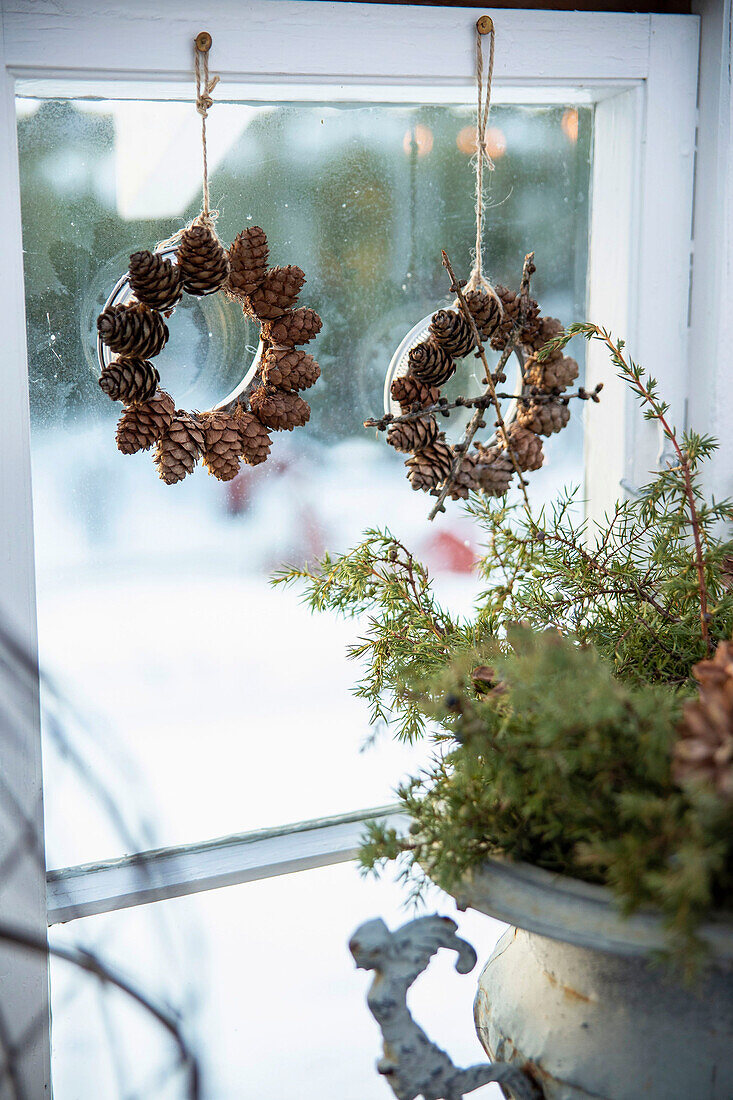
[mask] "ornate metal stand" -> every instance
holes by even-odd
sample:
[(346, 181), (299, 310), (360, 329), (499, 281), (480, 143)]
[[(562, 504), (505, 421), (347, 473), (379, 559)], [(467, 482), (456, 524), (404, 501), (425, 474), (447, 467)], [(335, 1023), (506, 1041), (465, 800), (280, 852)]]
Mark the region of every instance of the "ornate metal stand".
[(406, 1003), (407, 991), (442, 946), (457, 952), (456, 970), (463, 975), (472, 971), (478, 959), (470, 944), (456, 936), (457, 925), (450, 919), (436, 915), (416, 919), (391, 932), (380, 918), (359, 926), (350, 942), (350, 949), (358, 967), (376, 972), (367, 1000), (369, 1008), (381, 1028), (384, 1041), (384, 1054), (377, 1064), (378, 1072), (387, 1079), (397, 1100), (461, 1100), (465, 1095), (490, 1082), (497, 1082), (506, 1087), (515, 1100), (537, 1100), (543, 1095), (535, 1084), (519, 1067), (505, 1063), (475, 1066), (465, 1069), (457, 1068), (446, 1053), (430, 1040), (413, 1019)]

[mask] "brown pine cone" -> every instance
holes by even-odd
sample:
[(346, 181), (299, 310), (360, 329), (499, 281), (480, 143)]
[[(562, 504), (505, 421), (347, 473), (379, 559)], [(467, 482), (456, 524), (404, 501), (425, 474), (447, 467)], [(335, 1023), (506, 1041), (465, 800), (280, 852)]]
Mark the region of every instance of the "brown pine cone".
[(301, 307), (291, 312), (287, 312), (279, 319), (265, 322), (262, 326), (262, 334), (274, 346), (288, 348), (307, 343), (317, 335), (322, 326), (321, 318), (313, 309)]
[(248, 297), (255, 292), (265, 278), (267, 266), (269, 250), (265, 233), (259, 226), (252, 226), (240, 232), (230, 247), (229, 252), (230, 269), (227, 288), (235, 297)]
[(477, 443), (476, 448), (476, 464), (474, 468), (474, 476), (480, 488), (486, 495), (494, 497), (503, 496), (508, 490), (515, 471), (510, 456), (497, 445), (487, 447)]
[(310, 418), (310, 407), (298, 394), (284, 392), (276, 390), (269, 390), (264, 386), (259, 386), (252, 394), (250, 398), (250, 407), (255, 416), (267, 427), (277, 430), (291, 430), (295, 427), (304, 426)]
[(442, 386), (451, 377), (455, 370), (455, 364), (450, 356), (436, 341), (432, 335), (409, 350), (410, 374), (427, 385)]
[(119, 420), (116, 435), (118, 449), (125, 454), (132, 454), (148, 449), (161, 438), (171, 425), (175, 407), (173, 400), (165, 391), (159, 390), (149, 401), (136, 405), (131, 405), (126, 408)]
[(281, 317), (292, 308), (305, 281), (305, 273), (295, 264), (283, 267), (275, 267), (267, 272), (262, 283), (249, 297), (252, 313), (261, 320), (273, 320)]
[(502, 318), (500, 303), (496, 294), (492, 294), (482, 289), (466, 291), (464, 295), (466, 303), (483, 338), (488, 339), (494, 333)]
[(186, 411), (178, 409), (175, 413), (168, 429), (157, 442), (154, 457), (154, 461), (158, 469), (160, 478), (169, 485), (182, 481), (194, 468), (205, 447), (204, 434), (196, 419)]
[(199, 421), (204, 437), (203, 461), (211, 474), (221, 481), (230, 481), (238, 474), (242, 449), (242, 440), (238, 421), (232, 414), (218, 410), (214, 410), (199, 415)]
[(570, 416), (568, 405), (560, 400), (536, 402), (531, 400), (527, 406), (521, 405), (517, 413), (516, 422), (521, 426), (539, 435), (548, 436), (563, 429), (568, 423)]
[(539, 469), (543, 465), (544, 457), (542, 444), (540, 436), (514, 422), (508, 429), (508, 436), (512, 452), (521, 471), (526, 471)]
[(573, 359), (558, 353), (545, 360), (538, 362), (534, 355), (527, 359), (524, 366), (524, 377), (528, 384), (543, 392), (562, 391), (572, 384), (578, 376), (579, 370), (577, 362)]
[(119, 358), (103, 369), (99, 381), (100, 388), (113, 400), (128, 404), (144, 402), (148, 400), (155, 394), (160, 377), (157, 369), (147, 360), (135, 357)]
[(416, 452), (435, 442), (438, 435), (438, 424), (434, 417), (430, 416), (391, 425), (388, 430), (386, 436), (387, 443), (398, 451), (403, 452)]
[(233, 414), (238, 424), (241, 440), (243, 459), (248, 464), (254, 466), (266, 461), (270, 451), (271, 441), (267, 428), (251, 413), (238, 403)]
[(538, 351), (547, 343), (555, 339), (562, 334), (564, 330), (562, 324), (558, 319), (549, 317), (543, 317), (538, 320), (537, 330), (530, 345), (533, 351)]
[(397, 378), (392, 382), (390, 391), (393, 399), (397, 401), (403, 413), (412, 411), (414, 405), (424, 408), (437, 403), (440, 397), (440, 390), (434, 386), (428, 386), (411, 375), (406, 375)]
[(439, 310), (433, 315), (430, 326), (430, 332), (437, 343), (450, 355), (456, 358), (461, 358), (467, 355), (474, 346), (474, 337), (471, 327), (460, 310)]
[(452, 500), (467, 499), (470, 492), (477, 491), (480, 487), (476, 477), (476, 473), (478, 462), (478, 457), (475, 452), (469, 452), (465, 456), (457, 475), (451, 487), (449, 494)]
[(155, 310), (165, 311), (174, 307), (182, 297), (183, 287), (183, 276), (180, 268), (158, 254), (146, 250), (134, 252), (130, 257), (129, 268), (129, 284), (138, 301)]
[[(496, 350), (503, 350), (519, 317), (520, 311), (520, 296), (507, 288), (498, 285), (495, 289), (503, 307), (503, 315), (491, 338), (491, 346)], [(529, 298), (527, 311), (524, 324), (520, 334), (519, 343), (525, 346), (532, 347), (534, 342), (537, 338), (540, 324), (539, 307), (535, 299)]]
[(683, 786), (690, 782), (696, 782), (714, 789), (725, 801), (733, 801), (733, 642), (721, 640), (713, 658), (694, 664), (692, 671), (699, 685), (698, 698), (684, 703), (682, 720), (678, 728), (679, 738), (674, 749), (672, 771), (675, 782)]
[(186, 292), (195, 296), (204, 296), (215, 292), (220, 289), (227, 279), (229, 272), (229, 262), (227, 254), (211, 230), (202, 225), (192, 225), (184, 232), (177, 249), (177, 262), (182, 272), (183, 286)]
[(152, 358), (161, 351), (168, 339), (168, 329), (159, 313), (150, 309), (142, 303), (135, 302), (125, 305), (108, 306), (97, 318), (97, 327), (101, 341), (113, 351), (122, 355), (139, 357), (145, 359)]
[(444, 481), (450, 472), (453, 460), (453, 450), (442, 440), (437, 438), (434, 443), (413, 455), (405, 464), (408, 470), (408, 477), (414, 490), (427, 490), (435, 487)]
[(279, 349), (269, 348), (263, 357), (262, 378), (265, 385), (288, 391), (304, 390), (312, 386), (320, 376), (321, 372), (319, 365), (311, 355), (299, 349)]

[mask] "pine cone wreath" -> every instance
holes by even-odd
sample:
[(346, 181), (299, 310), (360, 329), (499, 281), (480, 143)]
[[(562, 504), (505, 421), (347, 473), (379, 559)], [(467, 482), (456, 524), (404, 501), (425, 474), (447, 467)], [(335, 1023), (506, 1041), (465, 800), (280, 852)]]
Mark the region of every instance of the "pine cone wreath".
[(173, 308), (181, 299), (183, 290), (183, 274), (181, 268), (158, 254), (146, 250), (135, 252), (130, 256), (129, 269), (129, 284), (138, 301), (143, 303), (153, 310), (166, 311)]
[(205, 447), (204, 433), (194, 417), (185, 411), (179, 409), (175, 413), (168, 429), (157, 442), (154, 458), (161, 479), (169, 485), (182, 481), (194, 468)]
[(117, 448), (124, 454), (132, 454), (148, 449), (160, 439), (171, 426), (175, 407), (173, 400), (165, 391), (160, 390), (149, 401), (127, 407), (119, 420), (116, 435)]
[(408, 478), (414, 490), (428, 490), (437, 486), (444, 481), (450, 472), (453, 461), (453, 451), (442, 439), (437, 439), (434, 443), (413, 455), (406, 463), (408, 471)]
[(229, 261), (230, 267), (227, 288), (236, 298), (248, 297), (254, 293), (263, 281), (266, 273), (269, 251), (266, 235), (259, 226), (251, 226), (239, 233), (229, 250)]
[(524, 376), (527, 383), (541, 392), (562, 391), (572, 384), (578, 376), (579, 370), (577, 361), (569, 357), (564, 356), (560, 352), (541, 362), (532, 355), (526, 361), (524, 367)]
[(693, 666), (693, 673), (699, 685), (698, 698), (684, 704), (682, 720), (678, 729), (679, 738), (674, 749), (672, 771), (675, 782), (682, 786), (690, 782), (698, 782), (715, 790), (724, 800), (733, 802), (733, 642), (721, 641), (712, 660), (704, 660)]
[(219, 480), (226, 482), (232, 480), (238, 472), (242, 450), (242, 440), (238, 421), (231, 413), (215, 410), (200, 415), (199, 420), (204, 438), (203, 461), (210, 473)]
[(489, 339), (502, 321), (502, 308), (498, 295), (482, 289), (477, 289), (464, 292), (464, 299), (483, 338)]
[(255, 316), (262, 320), (274, 320), (280, 318), (292, 308), (305, 282), (304, 272), (294, 264), (284, 267), (275, 267), (267, 272), (262, 283), (249, 295), (249, 303)]
[(308, 342), (316, 336), (322, 327), (321, 317), (312, 309), (301, 307), (293, 311), (285, 313), (281, 318), (263, 323), (262, 328), (262, 334), (272, 345), (282, 348), (291, 348)]
[(242, 456), (247, 464), (254, 466), (266, 461), (270, 451), (271, 441), (268, 429), (251, 413), (238, 404), (234, 411), (234, 417), (237, 422), (241, 439)]
[(465, 457), (450, 489), (450, 496), (452, 500), (467, 499), (470, 492), (477, 491), (480, 487), (477, 476), (478, 455), (474, 452), (468, 452)]
[[(502, 351), (506, 346), (515, 325), (519, 321), (520, 311), (520, 296), (507, 288), (498, 285), (495, 289), (503, 308), (503, 315), (491, 338), (491, 346), (496, 350)], [(520, 334), (519, 343), (531, 347), (537, 338), (540, 324), (539, 311), (539, 306), (533, 298), (529, 298), (527, 311), (524, 324)]]
[(458, 358), (462, 358), (467, 355), (474, 346), (474, 338), (471, 326), (460, 311), (454, 310), (439, 310), (433, 315), (430, 326), (430, 331), (435, 341), (451, 356)]
[(121, 401), (126, 404), (146, 402), (155, 394), (160, 378), (158, 370), (147, 360), (136, 356), (118, 359), (103, 369), (99, 382), (100, 387), (113, 401)]
[(441, 396), (438, 387), (425, 385), (412, 375), (406, 375), (397, 378), (392, 382), (390, 392), (393, 399), (398, 402), (403, 413), (411, 411), (416, 404), (420, 409), (436, 404)]
[(549, 436), (554, 433), (561, 431), (569, 422), (570, 412), (567, 404), (560, 399), (548, 401), (530, 401), (526, 406), (522, 405), (518, 410), (516, 421), (519, 425), (539, 435)]
[(480, 488), (486, 495), (496, 497), (503, 496), (508, 490), (515, 471), (511, 458), (501, 447), (494, 445), (487, 447), (477, 443), (476, 448), (476, 463), (474, 467), (474, 476)]
[(434, 417), (430, 416), (391, 425), (387, 432), (386, 439), (388, 444), (401, 452), (416, 452), (435, 442), (438, 435), (438, 424)]
[(191, 225), (183, 234), (177, 250), (178, 265), (182, 273), (183, 286), (186, 292), (194, 296), (201, 297), (215, 292), (223, 286), (229, 274), (229, 262), (227, 254), (212, 231), (204, 225)]
[(97, 327), (101, 341), (114, 352), (126, 356), (134, 356), (146, 359), (152, 358), (161, 351), (168, 339), (168, 329), (160, 314), (142, 303), (134, 302), (126, 305), (108, 306), (97, 318)]
[(277, 430), (291, 430), (295, 427), (302, 426), (310, 419), (310, 407), (298, 394), (284, 392), (276, 390), (269, 390), (264, 386), (260, 386), (251, 394), (250, 401), (251, 409), (255, 416), (267, 427)]
[(542, 467), (544, 459), (542, 443), (540, 436), (515, 422), (509, 427), (507, 434), (512, 452), (520, 471), (532, 471)]
[(268, 348), (263, 357), (262, 378), (265, 385), (288, 391), (304, 390), (312, 386), (320, 376), (320, 368), (314, 357), (299, 349), (280, 349)]
[(455, 364), (450, 356), (436, 341), (432, 335), (409, 350), (410, 374), (428, 386), (442, 386), (451, 377), (455, 370)]

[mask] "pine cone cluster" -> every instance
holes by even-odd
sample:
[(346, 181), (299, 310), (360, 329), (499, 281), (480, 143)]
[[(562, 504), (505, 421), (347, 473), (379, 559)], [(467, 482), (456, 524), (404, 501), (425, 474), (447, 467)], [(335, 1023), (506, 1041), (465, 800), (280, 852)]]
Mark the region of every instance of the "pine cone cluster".
[(101, 341), (112, 351), (124, 356), (133, 356), (145, 359), (153, 357), (161, 351), (168, 339), (169, 334), (168, 329), (159, 312), (152, 310), (142, 303), (133, 302), (125, 305), (108, 306), (98, 317), (97, 328)]
[(516, 421), (520, 426), (538, 435), (548, 436), (560, 431), (567, 425), (570, 415), (570, 411), (566, 402), (559, 399), (547, 401), (535, 401), (531, 400), (518, 409)]
[(439, 433), (437, 421), (433, 415), (392, 425), (387, 432), (387, 443), (400, 452), (416, 452), (435, 442)]
[(441, 386), (446, 383), (455, 371), (455, 364), (449, 353), (439, 344), (435, 337), (432, 335), (409, 350), (408, 358), (410, 366), (408, 371), (414, 378), (428, 386)]
[(310, 407), (298, 394), (269, 388), (263, 385), (255, 389), (250, 398), (250, 406), (253, 413), (265, 426), (274, 430), (291, 430), (308, 422), (310, 415)]
[(562, 392), (577, 379), (579, 370), (577, 361), (572, 358), (564, 356), (560, 351), (539, 362), (533, 354), (525, 361), (524, 372), (525, 382), (541, 393)]
[(440, 392), (437, 387), (424, 384), (412, 375), (406, 375), (394, 379), (391, 385), (391, 395), (398, 403), (403, 413), (410, 412), (416, 404), (421, 409), (437, 403), (440, 397)]
[(242, 440), (239, 423), (233, 414), (220, 410), (214, 410), (200, 414), (199, 423), (204, 435), (203, 461), (209, 472), (220, 481), (231, 481), (238, 473), (242, 451)]
[(514, 422), (509, 428), (507, 433), (511, 450), (520, 471), (532, 471), (542, 467), (544, 459), (542, 443), (540, 436), (522, 426), (518, 422)]
[(229, 262), (228, 255), (213, 232), (207, 226), (194, 224), (183, 232), (177, 251), (177, 261), (182, 273), (183, 288), (189, 294), (200, 297), (216, 292), (224, 285), (229, 273)]
[(699, 685), (698, 698), (685, 703), (673, 757), (673, 777), (680, 786), (693, 782), (714, 790), (724, 801), (733, 802), (733, 642), (721, 641), (712, 660), (704, 660), (693, 666), (693, 673)]
[(449, 474), (453, 463), (453, 450), (439, 437), (435, 442), (412, 456), (406, 463), (409, 479), (413, 489), (418, 490), (431, 489), (441, 484)]
[(183, 292), (183, 272), (181, 267), (158, 254), (147, 251), (139, 251), (130, 255), (129, 270), (129, 284), (137, 300), (151, 309), (164, 312), (173, 308), (181, 299)]
[(474, 336), (471, 327), (460, 310), (438, 310), (433, 316), (430, 325), (430, 332), (433, 338), (444, 350), (448, 355), (458, 358), (464, 358), (474, 346)]
[(483, 339), (489, 339), (497, 330), (503, 319), (503, 313), (502, 302), (497, 293), (483, 289), (477, 289), (464, 292), (464, 298)]
[[(520, 317), (520, 296), (507, 288), (502, 286), (497, 286), (495, 290), (502, 307), (502, 316), (491, 337), (491, 347), (500, 351), (504, 349), (511, 334)], [(529, 298), (525, 321), (520, 334), (519, 343), (531, 349), (538, 337), (540, 325), (539, 308), (538, 304), (533, 298)]]
[[(290, 430), (309, 421), (310, 408), (297, 392), (311, 387), (320, 376), (320, 367), (313, 357), (297, 347), (315, 337), (322, 326), (320, 316), (311, 309), (293, 307), (306, 278), (297, 265), (268, 268), (268, 241), (261, 227), (251, 227), (241, 232), (226, 252), (210, 227), (195, 222), (182, 233), (174, 263), (156, 252), (140, 251), (131, 254), (128, 281), (135, 298), (129, 304), (107, 307), (96, 321), (101, 341), (118, 355), (103, 370), (98, 384), (104, 393), (126, 406), (117, 426), (117, 448), (130, 455), (155, 446), (154, 460), (162, 479), (169, 485), (182, 480), (201, 458), (211, 474), (223, 482), (235, 478), (242, 459), (251, 466), (266, 461), (271, 447), (270, 430)], [(222, 289), (242, 303), (245, 312), (261, 321), (265, 353), (249, 409), (238, 402), (233, 409), (216, 409), (198, 414), (176, 409), (172, 398), (159, 388), (160, 374), (150, 361), (165, 345), (169, 332), (161, 313), (172, 311), (185, 293), (200, 297)]]
[(314, 385), (321, 373), (319, 365), (311, 355), (299, 349), (284, 349), (268, 348), (265, 354), (262, 372), (263, 383), (267, 386), (289, 391), (302, 391)]
[(477, 479), (478, 455), (474, 452), (469, 452), (464, 459), (450, 489), (450, 496), (452, 500), (467, 499), (469, 492), (476, 491), (481, 487)]
[(113, 400), (129, 404), (145, 402), (154, 396), (160, 379), (159, 372), (148, 360), (138, 357), (118, 358), (102, 370), (99, 382), (100, 388)]
[(479, 487), (486, 495), (498, 497), (504, 495), (508, 490), (515, 471), (511, 458), (502, 448), (496, 445), (486, 446), (479, 444), (476, 447), (477, 459), (473, 472)]
[(161, 479), (169, 485), (179, 482), (192, 472), (205, 447), (204, 434), (196, 418), (184, 410), (177, 410), (174, 414), (170, 425), (157, 441), (154, 458)]

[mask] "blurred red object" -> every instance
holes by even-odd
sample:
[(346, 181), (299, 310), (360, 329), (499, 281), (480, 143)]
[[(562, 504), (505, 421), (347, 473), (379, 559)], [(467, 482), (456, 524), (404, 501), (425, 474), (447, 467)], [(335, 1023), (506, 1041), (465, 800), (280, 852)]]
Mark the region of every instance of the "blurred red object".
[(471, 543), (449, 531), (438, 531), (425, 542), (424, 556), (429, 559), (429, 563), (432, 570), (442, 572), (467, 573), (471, 572), (477, 557), (477, 551)]

